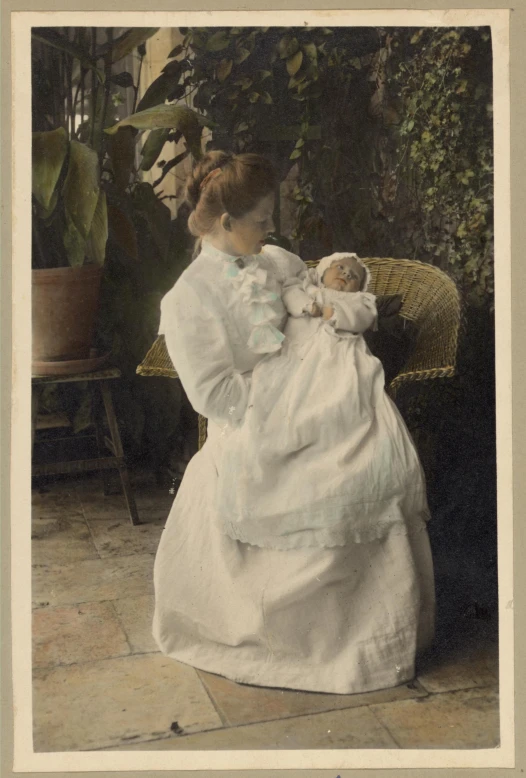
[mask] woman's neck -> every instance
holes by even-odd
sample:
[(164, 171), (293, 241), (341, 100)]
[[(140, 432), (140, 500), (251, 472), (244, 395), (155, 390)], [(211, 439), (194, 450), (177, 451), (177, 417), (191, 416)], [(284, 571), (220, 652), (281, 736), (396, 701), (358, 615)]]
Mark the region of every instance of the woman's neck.
[(228, 233), (222, 230), (222, 233), (217, 233), (211, 232), (203, 236), (203, 241), (209, 243), (214, 248), (230, 256), (239, 256), (239, 252), (237, 252), (229, 239)]

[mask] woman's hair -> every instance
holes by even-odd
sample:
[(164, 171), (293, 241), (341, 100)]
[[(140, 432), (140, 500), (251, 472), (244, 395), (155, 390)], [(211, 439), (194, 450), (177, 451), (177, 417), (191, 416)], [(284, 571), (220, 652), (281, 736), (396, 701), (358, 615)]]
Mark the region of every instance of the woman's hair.
[(188, 221), (189, 231), (197, 238), (195, 256), (200, 243), (199, 239), (210, 231), (216, 221), (224, 212), (235, 218), (240, 218), (255, 208), (260, 200), (274, 191), (276, 183), (276, 174), (270, 161), (260, 155), (249, 153), (235, 155), (224, 151), (212, 151), (205, 154), (188, 177), (186, 187), (186, 200), (192, 209)]

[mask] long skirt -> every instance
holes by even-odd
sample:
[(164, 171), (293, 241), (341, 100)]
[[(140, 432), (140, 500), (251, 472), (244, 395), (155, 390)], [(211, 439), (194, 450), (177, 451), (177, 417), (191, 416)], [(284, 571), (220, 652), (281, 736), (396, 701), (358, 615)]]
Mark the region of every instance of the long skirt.
[(416, 653), (430, 644), (434, 628), (434, 578), (428, 533), (420, 521), (412, 528), (410, 518), (403, 533), (398, 526), (372, 542), (285, 550), (259, 547), (238, 541), (221, 532), (214, 518), (216, 459), (220, 454), (220, 442), (213, 434), (188, 465), (159, 544), (154, 571), (155, 595), (154, 636), (162, 653), (188, 665), (248, 684), (321, 692), (350, 694), (392, 687), (413, 679)]

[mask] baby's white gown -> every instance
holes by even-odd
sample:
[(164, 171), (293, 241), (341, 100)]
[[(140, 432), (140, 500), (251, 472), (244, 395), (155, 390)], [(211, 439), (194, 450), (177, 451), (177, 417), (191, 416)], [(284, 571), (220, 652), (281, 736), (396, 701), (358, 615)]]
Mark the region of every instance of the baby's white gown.
[[(205, 243), (202, 252), (163, 300), (161, 326), (172, 359), (194, 408), (209, 418), (208, 441), (189, 464), (175, 500), (156, 556), (154, 635), (163, 653), (191, 665), (244, 683), (334, 693), (355, 693), (394, 686), (413, 678), (416, 652), (432, 639), (434, 619), (434, 588), (432, 562), (425, 520), (426, 507), (420, 466), (404, 424), (391, 402), (379, 401), (384, 379), (380, 364), (368, 353), (362, 339), (350, 335), (355, 345), (338, 353), (335, 336), (325, 329), (327, 364), (318, 364), (311, 374), (321, 389), (283, 386), (292, 412), (288, 420), (259, 432), (259, 450), (274, 450), (281, 441), (296, 452), (272, 484), (264, 484), (253, 501), (257, 516), (285, 514), (286, 533), (280, 531), (281, 524), (240, 523), (234, 511), (230, 527), (218, 510), (217, 479), (232, 436), (241, 431), (250, 400), (252, 370), (261, 359), (273, 364), (289, 358), (280, 332), (287, 318), (280, 295), (282, 281), (305, 271), (300, 259), (282, 249), (267, 247), (238, 272), (233, 259)], [(358, 420), (352, 441), (343, 435), (344, 447), (334, 450), (335, 434), (322, 423), (339, 410), (346, 425), (350, 413)], [(346, 364), (339, 367), (351, 381), (353, 371), (370, 370), (358, 397), (349, 385), (327, 386), (323, 376), (337, 371), (340, 357)], [(306, 342), (295, 350), (299, 368), (308, 362), (309, 347)], [(307, 490), (301, 467), (305, 451), (304, 465), (314, 481)], [(246, 532), (254, 533), (251, 544), (235, 538)], [(255, 376), (272, 377), (262, 363)], [(385, 497), (385, 510), (379, 510), (381, 494)], [(312, 429), (323, 432), (312, 440)], [(300, 482), (305, 493), (296, 492)]]
[(394, 403), (386, 396), (383, 366), (370, 352), (361, 334), (376, 320), (374, 297), (366, 292), (348, 293), (323, 289), (320, 294), (337, 309), (331, 323), (318, 318), (290, 318), (284, 330), (286, 337), (282, 349), (260, 361), (253, 373), (247, 411), (240, 427), (224, 426), (224, 448), (219, 466), (216, 505), (221, 525), (229, 536), (257, 545), (285, 549), (316, 545), (333, 546), (353, 542), (369, 542), (383, 536), (389, 527), (406, 533), (408, 517), (415, 527), (428, 519), (425, 483), (416, 450)]

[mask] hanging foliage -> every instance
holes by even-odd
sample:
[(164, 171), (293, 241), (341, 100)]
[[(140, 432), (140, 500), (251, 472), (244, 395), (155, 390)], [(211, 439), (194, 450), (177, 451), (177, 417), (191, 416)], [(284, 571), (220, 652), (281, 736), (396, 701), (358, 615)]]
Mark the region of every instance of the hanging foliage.
[[(172, 84), (166, 72), (150, 88), (162, 95), (175, 86), (184, 86), (186, 103), (207, 116), (213, 129), (210, 147), (259, 152), (271, 156), (282, 180), (295, 168), (298, 177), (293, 191), (296, 219), (294, 238), (300, 241), (305, 259), (332, 249), (350, 248), (364, 255), (388, 255), (423, 259), (448, 270), (475, 303), (491, 303), (493, 287), (491, 57), (491, 39), (487, 28), (233, 28), (181, 28), (185, 40), (177, 50)], [(156, 154), (148, 146), (147, 165)]]

